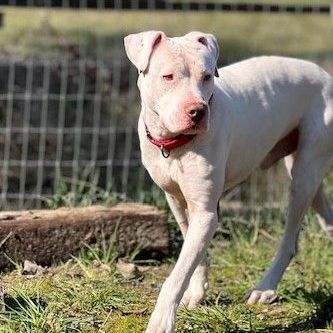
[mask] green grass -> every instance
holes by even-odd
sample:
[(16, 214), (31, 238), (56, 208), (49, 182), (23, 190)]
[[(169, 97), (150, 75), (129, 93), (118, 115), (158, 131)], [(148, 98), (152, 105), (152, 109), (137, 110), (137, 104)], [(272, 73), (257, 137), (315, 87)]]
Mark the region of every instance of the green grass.
[(121, 200), (120, 199), (115, 192), (105, 190), (105, 189), (98, 186), (98, 181), (99, 175), (96, 171), (93, 176), (89, 168), (81, 172), (80, 179), (74, 190), (71, 189), (71, 179), (61, 176), (57, 182), (57, 191), (51, 196), (47, 198), (44, 198), (46, 208), (55, 209), (61, 207), (85, 207), (97, 203), (108, 206), (109, 206)]
[(208, 13), (174, 12), (163, 11), (153, 12), (130, 11), (62, 10), (24, 9), (0, 7), (4, 15), (4, 26), (1, 31), (0, 38), (0, 50), (20, 55), (33, 54), (48, 54), (54, 56), (63, 56), (65, 51), (80, 46), (83, 51), (89, 54), (97, 52), (105, 56), (117, 48), (122, 47), (122, 37), (129, 33), (146, 30), (162, 30), (171, 35), (180, 35), (192, 30), (200, 30), (213, 33), (218, 37), (221, 47), (221, 59), (228, 61), (259, 54), (277, 54), (311, 58), (332, 58), (333, 50), (333, 28), (330, 15), (250, 14), (229, 13), (213, 12)]
[[(333, 241), (319, 230), (312, 215), (307, 218), (308, 223), (301, 235), (301, 243), (299, 253), (286, 273), (278, 290), (280, 298), (278, 302), (272, 305), (258, 306), (247, 306), (244, 302), (244, 295), (259, 279), (271, 260), (282, 231), (281, 224), (282, 215), (278, 211), (272, 212), (263, 212), (239, 215), (225, 213), (224, 225), (220, 227), (210, 248), (211, 267), (209, 276), (210, 287), (205, 303), (193, 312), (185, 309), (178, 311), (177, 324), (177, 333), (273, 332), (332, 332), (333, 282)], [(119, 273), (107, 246), (103, 249), (87, 249), (76, 259), (54, 268), (46, 275), (30, 279), (20, 275), (17, 271), (2, 275), (2, 284), (5, 291), (0, 319), (0, 332), (13, 333), (60, 333), (85, 332), (139, 333), (144, 329), (163, 281), (172, 268), (175, 257), (170, 257), (160, 264), (156, 263), (139, 275), (132, 279), (125, 279)], [(111, 269), (107, 269), (102, 265), (97, 265), (96, 261), (107, 264)], [(250, 221), (247, 226), (243, 223), (244, 219)]]

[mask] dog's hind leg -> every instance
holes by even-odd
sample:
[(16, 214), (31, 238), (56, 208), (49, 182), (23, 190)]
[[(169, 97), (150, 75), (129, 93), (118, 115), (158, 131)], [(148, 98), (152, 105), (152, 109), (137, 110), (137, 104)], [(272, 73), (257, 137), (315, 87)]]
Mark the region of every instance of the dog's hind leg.
[[(333, 237), (333, 210), (328, 199), (327, 198), (324, 191), (322, 182), (316, 193), (312, 202), (312, 208), (315, 210), (319, 224), (324, 231)], [(285, 164), (288, 174), (291, 179), (291, 171), (294, 161), (295, 157), (294, 155), (290, 155), (284, 158)]]
[(303, 218), (307, 209), (312, 202), (319, 188), (331, 158), (331, 153), (323, 154), (318, 154), (319, 148), (314, 146), (313, 142), (307, 146), (304, 144), (297, 154), (291, 170), (292, 181), (291, 182), (291, 190), (284, 234), (281, 244), (272, 264), (261, 281), (250, 293), (248, 299), (248, 304), (263, 303), (271, 303), (276, 297), (275, 291), (280, 280), (285, 270), (296, 253), (297, 249), (298, 236), (301, 226)]
[[(189, 285), (184, 294), (180, 303), (180, 305), (192, 308), (198, 305), (205, 296), (206, 292), (208, 288), (207, 265), (207, 255), (205, 254), (202, 260), (195, 270), (190, 280)], [(182, 235), (185, 240), (188, 228), (188, 217), (186, 213), (187, 207), (185, 199), (182, 200), (170, 194), (166, 193), (166, 197), (170, 208), (180, 228)]]
[(321, 184), (316, 194), (312, 203), (312, 206), (314, 210), (315, 210), (317, 214), (317, 218), (320, 225), (325, 232), (331, 236), (333, 236), (333, 210), (325, 194), (323, 189), (323, 185)]

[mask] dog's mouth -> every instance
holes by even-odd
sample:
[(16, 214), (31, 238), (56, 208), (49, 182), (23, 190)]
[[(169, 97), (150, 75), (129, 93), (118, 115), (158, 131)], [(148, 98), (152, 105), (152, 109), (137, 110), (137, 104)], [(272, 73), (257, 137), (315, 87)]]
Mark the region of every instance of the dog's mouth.
[(208, 131), (209, 127), (209, 125), (208, 116), (206, 115), (199, 123), (191, 122), (191, 124), (182, 130), (181, 133), (186, 134), (198, 134), (203, 133)]
[(198, 134), (203, 133), (208, 131), (208, 126), (204, 126), (200, 124), (196, 124), (191, 127), (183, 130), (180, 132), (187, 135), (192, 134)]
[(205, 117), (198, 122), (190, 121), (186, 120), (186, 122), (178, 121), (171, 122), (169, 125), (169, 122), (163, 122), (161, 119), (159, 124), (162, 129), (166, 130), (174, 135), (181, 134), (190, 135), (203, 133), (208, 131), (209, 127), (209, 115), (207, 114), (206, 113)]

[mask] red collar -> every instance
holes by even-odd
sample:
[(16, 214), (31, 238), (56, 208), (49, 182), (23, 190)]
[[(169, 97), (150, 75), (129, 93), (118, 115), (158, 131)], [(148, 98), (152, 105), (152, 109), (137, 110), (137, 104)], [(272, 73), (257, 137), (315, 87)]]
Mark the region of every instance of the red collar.
[(163, 157), (168, 158), (170, 154), (170, 151), (186, 144), (190, 142), (196, 135), (194, 134), (190, 134), (188, 135), (184, 134), (180, 134), (175, 137), (169, 139), (157, 138), (152, 137), (148, 129), (146, 123), (145, 125), (146, 135), (149, 141), (160, 149)]

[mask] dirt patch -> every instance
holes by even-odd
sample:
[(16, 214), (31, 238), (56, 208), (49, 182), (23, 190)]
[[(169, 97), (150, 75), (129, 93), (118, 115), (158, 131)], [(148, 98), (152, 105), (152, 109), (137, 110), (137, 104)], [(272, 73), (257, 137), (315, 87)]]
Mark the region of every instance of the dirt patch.
[(109, 208), (102, 206), (95, 206), (83, 208), (65, 208), (54, 210), (37, 210), (18, 212), (0, 212), (0, 269), (8, 267), (9, 262), (5, 255), (20, 262), (30, 260), (43, 265), (49, 265), (55, 262), (68, 260), (72, 255), (76, 255), (84, 243), (91, 245), (100, 244), (104, 240), (110, 239), (117, 229), (118, 249), (120, 255), (128, 252), (140, 246), (144, 247), (146, 252), (167, 254), (168, 250), (168, 236), (167, 217), (165, 213), (153, 207), (146, 205), (132, 203), (128, 204), (119, 204)]

